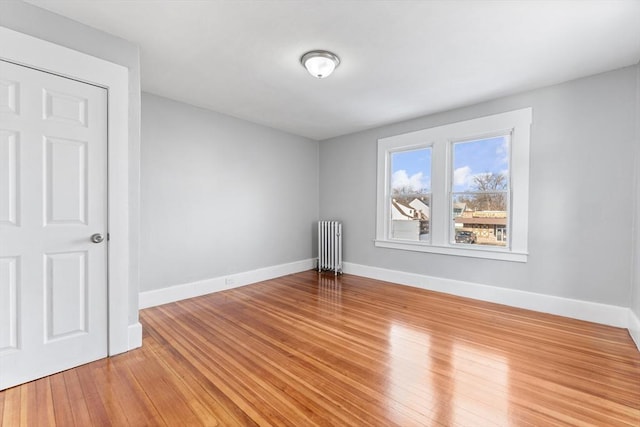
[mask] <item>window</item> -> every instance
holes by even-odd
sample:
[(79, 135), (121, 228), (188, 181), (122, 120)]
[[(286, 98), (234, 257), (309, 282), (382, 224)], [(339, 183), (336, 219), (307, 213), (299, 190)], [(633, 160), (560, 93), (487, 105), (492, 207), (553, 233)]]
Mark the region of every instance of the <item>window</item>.
[[(509, 156), (510, 134), (452, 143), (452, 152), (453, 158), (451, 188), (452, 223), (454, 239), (452, 243), (457, 243), (504, 247), (509, 245), (502, 230), (507, 228), (510, 208), (509, 203), (510, 184), (509, 173)], [(458, 236), (472, 234), (471, 238), (464, 239)], [(501, 226), (501, 233), (499, 237), (496, 228)]]
[(388, 203), (391, 225), (389, 238), (394, 239), (430, 242), (429, 225), (431, 198), (430, 190), (431, 178), (431, 147), (412, 150), (403, 150), (390, 153), (391, 177)]
[(378, 142), (378, 189), (376, 246), (389, 248), (523, 262), (527, 260), (528, 213), (529, 139), (532, 111), (528, 108), (446, 125), (381, 139)]

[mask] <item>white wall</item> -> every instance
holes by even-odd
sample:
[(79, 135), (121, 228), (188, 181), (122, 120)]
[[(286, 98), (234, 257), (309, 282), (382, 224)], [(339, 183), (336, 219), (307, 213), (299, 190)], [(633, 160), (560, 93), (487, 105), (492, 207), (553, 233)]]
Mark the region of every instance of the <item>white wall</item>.
[[(480, 104), (320, 142), (320, 216), (344, 221), (344, 257), (347, 262), (410, 273), (476, 283), (628, 308), (632, 266), (632, 246), (636, 240), (632, 230), (634, 203), (634, 154), (637, 143), (635, 111), (636, 106), (637, 66), (623, 69)], [(527, 263), (488, 260), (378, 248), (374, 247), (376, 200), (376, 157), (377, 139), (444, 124), (517, 109), (533, 106), (533, 118), (531, 148), (529, 239), (529, 259)]]
[(154, 95), (143, 93), (142, 100), (141, 199), (142, 209), (141, 232), (141, 291), (149, 291), (312, 258), (314, 254), (314, 229), (318, 216), (318, 142)]
[(138, 278), (139, 266), (138, 262), (139, 244), (139, 161), (140, 139), (140, 72), (138, 48), (132, 43), (29, 4), (20, 1), (2, 0), (0, 4), (0, 26), (14, 30), (124, 66), (129, 69), (129, 161), (130, 165), (129, 182), (129, 225), (131, 234), (130, 238), (129, 313), (129, 325), (135, 325), (138, 321)]

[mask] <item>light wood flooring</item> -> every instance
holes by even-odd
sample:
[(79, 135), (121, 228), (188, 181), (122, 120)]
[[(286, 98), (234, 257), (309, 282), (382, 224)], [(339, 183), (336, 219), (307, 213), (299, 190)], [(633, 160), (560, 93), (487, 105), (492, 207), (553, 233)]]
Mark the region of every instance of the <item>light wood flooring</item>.
[(0, 419), (2, 426), (133, 426), (156, 425), (181, 426), (254, 426), (284, 425), (302, 427), (319, 425), (346, 426), (640, 426), (640, 354), (625, 330), (487, 303), (346, 275), (340, 277), (311, 271), (140, 311), (144, 331), (143, 348), (0, 392)]

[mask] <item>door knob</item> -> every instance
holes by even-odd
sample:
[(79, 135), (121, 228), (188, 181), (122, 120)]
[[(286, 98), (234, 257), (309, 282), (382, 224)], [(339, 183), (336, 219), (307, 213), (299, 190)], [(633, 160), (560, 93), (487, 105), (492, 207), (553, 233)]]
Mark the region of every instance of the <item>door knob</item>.
[(91, 236), (91, 241), (94, 243), (99, 243), (103, 242), (104, 238), (102, 234), (100, 233), (96, 233)]

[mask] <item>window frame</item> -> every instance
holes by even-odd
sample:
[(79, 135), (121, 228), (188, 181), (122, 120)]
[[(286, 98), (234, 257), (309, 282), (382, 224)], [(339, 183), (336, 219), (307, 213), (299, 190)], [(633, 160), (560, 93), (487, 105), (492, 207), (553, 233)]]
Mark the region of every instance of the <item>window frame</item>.
[[(527, 262), (528, 252), (528, 221), (530, 130), (532, 119), (532, 107), (515, 110), (378, 139), (376, 238), (373, 244), (377, 247), (469, 257), (521, 262)], [(510, 203), (508, 237), (510, 244), (505, 247), (493, 247), (453, 244), (451, 211), (452, 213), (453, 143), (467, 140), (480, 139), (493, 136), (510, 134), (510, 157), (509, 168), (510, 190), (508, 197)], [(388, 201), (390, 196), (391, 162), (391, 152), (431, 147), (431, 159), (430, 242), (390, 239), (390, 209)]]

